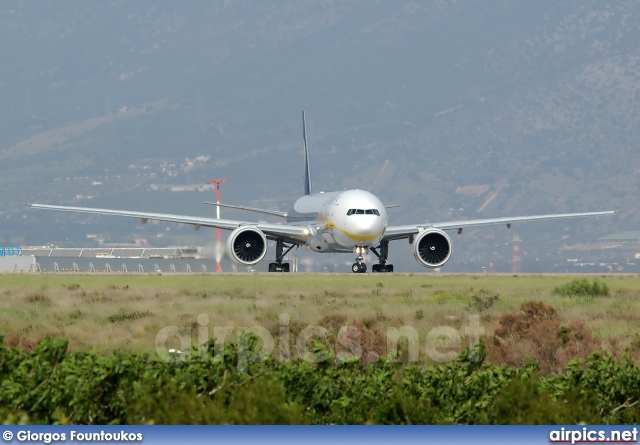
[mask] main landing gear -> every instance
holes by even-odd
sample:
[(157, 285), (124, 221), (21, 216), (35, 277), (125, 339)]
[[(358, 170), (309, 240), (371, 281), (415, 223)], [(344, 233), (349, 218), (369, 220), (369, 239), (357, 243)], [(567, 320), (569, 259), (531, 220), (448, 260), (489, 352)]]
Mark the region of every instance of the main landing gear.
[(379, 254), (375, 247), (369, 249), (379, 258), (379, 263), (372, 266), (372, 272), (377, 273), (384, 273), (393, 272), (393, 264), (386, 264), (388, 257), (388, 249), (389, 241), (382, 241), (378, 247), (380, 250)]
[(284, 256), (292, 249), (297, 245), (294, 244), (287, 246), (282, 240), (278, 239), (276, 242), (276, 261), (272, 263), (269, 263), (269, 272), (290, 272), (290, 264), (283, 262)]

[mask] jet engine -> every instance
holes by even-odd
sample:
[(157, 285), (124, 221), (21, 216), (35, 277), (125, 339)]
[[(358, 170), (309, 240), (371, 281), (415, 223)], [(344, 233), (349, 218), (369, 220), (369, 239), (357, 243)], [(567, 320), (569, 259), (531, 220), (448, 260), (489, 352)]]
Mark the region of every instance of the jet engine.
[(226, 250), (230, 258), (235, 262), (241, 265), (254, 265), (263, 259), (267, 251), (267, 240), (263, 232), (255, 228), (247, 227), (239, 227), (232, 231), (227, 240), (226, 245)]
[(437, 229), (428, 229), (419, 233), (415, 238), (413, 242), (413, 250), (414, 256), (419, 263), (424, 266), (430, 268), (437, 268), (445, 264), (449, 259), (452, 252), (451, 245), (451, 241), (449, 237), (444, 231)]

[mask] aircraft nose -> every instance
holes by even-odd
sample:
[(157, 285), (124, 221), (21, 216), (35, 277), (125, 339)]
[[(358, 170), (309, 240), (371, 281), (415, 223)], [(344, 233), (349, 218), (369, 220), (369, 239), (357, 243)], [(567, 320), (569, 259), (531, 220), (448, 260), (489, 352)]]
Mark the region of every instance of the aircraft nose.
[(382, 223), (380, 218), (374, 215), (358, 215), (354, 222), (356, 223), (357, 229), (360, 232), (367, 235), (374, 235), (380, 232), (382, 227)]

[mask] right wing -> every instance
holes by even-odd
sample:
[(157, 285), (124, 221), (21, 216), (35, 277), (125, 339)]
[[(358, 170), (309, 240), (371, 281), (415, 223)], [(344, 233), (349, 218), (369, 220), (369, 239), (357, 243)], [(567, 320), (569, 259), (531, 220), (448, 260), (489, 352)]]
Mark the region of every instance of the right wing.
[(605, 216), (620, 213), (617, 211), (605, 211), (601, 212), (591, 212), (541, 215), (493, 218), (470, 220), (465, 220), (413, 225), (393, 226), (389, 226), (385, 231), (383, 237), (383, 241), (387, 241), (406, 238), (416, 234), (425, 229), (434, 228), (444, 230), (458, 230), (460, 233), (464, 228), (504, 224), (509, 228), (512, 223), (544, 220), (563, 219), (582, 217)]
[(202, 227), (208, 227), (232, 230), (242, 226), (250, 226), (258, 229), (262, 231), (268, 239), (283, 239), (297, 244), (305, 242), (309, 234), (309, 230), (305, 227), (283, 224), (274, 224), (232, 220), (172, 214), (143, 212), (95, 208), (64, 206), (37, 204), (27, 204), (29, 207), (39, 209), (65, 211), (70, 212), (129, 217), (140, 219), (143, 224), (150, 220), (156, 220), (186, 224), (195, 226), (196, 230)]

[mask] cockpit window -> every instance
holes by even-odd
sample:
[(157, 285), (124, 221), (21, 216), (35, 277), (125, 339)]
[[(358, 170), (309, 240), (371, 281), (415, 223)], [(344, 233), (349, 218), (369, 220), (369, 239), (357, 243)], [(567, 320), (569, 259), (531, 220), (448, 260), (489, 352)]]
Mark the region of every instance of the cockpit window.
[(361, 214), (375, 215), (380, 216), (379, 210), (375, 209), (365, 209), (367, 210), (361, 209), (349, 209), (346, 216), (350, 216), (354, 214), (363, 215)]

